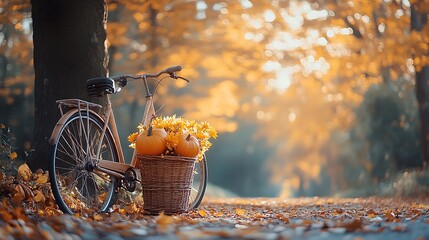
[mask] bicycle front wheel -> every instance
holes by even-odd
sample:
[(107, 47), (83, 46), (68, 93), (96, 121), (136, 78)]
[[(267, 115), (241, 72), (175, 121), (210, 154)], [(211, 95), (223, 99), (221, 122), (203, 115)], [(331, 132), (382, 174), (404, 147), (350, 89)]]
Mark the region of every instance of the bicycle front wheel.
[[(94, 167), (99, 159), (108, 160), (118, 162), (118, 153), (111, 132), (107, 128), (102, 140), (101, 137), (103, 130), (103, 121), (94, 113), (85, 111), (81, 111), (73, 114), (66, 120), (64, 124), (59, 130), (55, 139), (58, 139), (51, 146), (50, 170), (49, 168), (51, 186), (53, 194), (60, 209), (65, 213), (73, 214), (77, 213), (84, 216), (92, 214), (96, 212), (104, 212), (108, 210), (113, 201), (118, 179), (107, 174), (99, 172)], [(96, 155), (100, 147), (100, 151), (98, 159)]]
[(199, 161), (194, 164), (196, 164), (195, 169), (194, 175), (193, 184), (189, 198), (190, 208), (191, 209), (197, 208), (200, 205), (205, 193), (206, 188), (208, 179), (208, 170), (206, 157), (207, 156), (203, 155), (203, 158)]

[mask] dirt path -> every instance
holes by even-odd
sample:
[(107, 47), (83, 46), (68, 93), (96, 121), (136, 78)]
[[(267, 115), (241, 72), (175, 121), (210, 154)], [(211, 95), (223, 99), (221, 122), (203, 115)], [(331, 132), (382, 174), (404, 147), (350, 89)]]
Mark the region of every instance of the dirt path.
[(116, 208), (113, 212), (106, 214), (99, 214), (86, 218), (60, 214), (56, 212), (42, 216), (41, 212), (35, 212), (19, 209), (7, 209), (4, 204), (0, 210), (0, 239), (95, 239), (99, 238), (116, 240), (125, 239), (189, 239), (339, 239), (361, 240), (366, 239), (407, 239), (429, 240), (429, 198), (404, 199), (400, 198), (370, 198), (348, 199), (308, 198), (289, 199), (285, 200), (260, 198), (256, 199), (237, 199), (207, 199), (200, 208), (191, 212), (173, 216), (151, 216), (143, 215), (136, 205), (131, 205), (121, 208)]

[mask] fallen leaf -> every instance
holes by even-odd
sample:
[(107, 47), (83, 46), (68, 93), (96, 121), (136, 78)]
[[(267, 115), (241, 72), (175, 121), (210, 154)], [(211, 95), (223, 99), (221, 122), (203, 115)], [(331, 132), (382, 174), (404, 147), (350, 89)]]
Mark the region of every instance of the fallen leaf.
[(236, 207), (235, 212), (238, 216), (246, 216), (247, 212), (245, 209), (237, 208)]
[(224, 216), (224, 213), (220, 211), (218, 212), (214, 212), (213, 216), (217, 217), (221, 217)]
[(361, 220), (359, 219), (354, 219), (353, 221), (346, 223), (343, 225), (341, 226), (347, 230), (347, 232), (353, 232), (361, 228), (362, 228), (363, 224)]
[(277, 218), (281, 220), (285, 223), (288, 224), (290, 221), (290, 219), (284, 216), (284, 215), (280, 213), (276, 215)]
[(207, 217), (208, 214), (207, 213), (205, 210), (198, 210), (198, 214), (202, 217)]
[(163, 212), (157, 217), (156, 223), (157, 221), (157, 224), (162, 225), (166, 225), (171, 224), (175, 222), (175, 218), (172, 216), (165, 215)]
[(47, 182), (48, 180), (48, 176), (49, 178), (48, 172), (46, 172), (43, 174), (38, 175), (38, 177), (36, 181), (37, 183), (42, 184)]
[(169, 228), (171, 224), (172, 224), (176, 221), (175, 217), (166, 215), (163, 212), (157, 217), (156, 222), (158, 225), (158, 227), (159, 231), (163, 232), (167, 232), (170, 228)]
[(395, 220), (396, 216), (393, 212), (389, 211), (385, 213), (386, 221), (389, 221), (390, 222)]
[(32, 173), (32, 172), (26, 163), (23, 163), (18, 169), (18, 176), (22, 178), (23, 180), (28, 181), (31, 179)]
[(25, 193), (21, 186), (22, 185), (16, 184), (14, 190), (13, 197), (12, 195), (13, 202), (18, 203), (25, 199)]
[(33, 192), (30, 188), (31, 187), (29, 187), (23, 183), (18, 184), (21, 186), (25, 194), (24, 195), (24, 200), (28, 200), (33, 198), (34, 197), (34, 193)]
[(9, 157), (13, 160), (17, 158), (17, 153), (15, 152), (13, 152), (9, 154)]
[(33, 198), (36, 203), (38, 203), (44, 201), (45, 201), (45, 197), (43, 193), (41, 191), (37, 190), (34, 191), (35, 196)]
[(94, 214), (93, 217), (94, 220), (98, 221), (103, 220), (103, 217), (102, 216), (98, 214)]

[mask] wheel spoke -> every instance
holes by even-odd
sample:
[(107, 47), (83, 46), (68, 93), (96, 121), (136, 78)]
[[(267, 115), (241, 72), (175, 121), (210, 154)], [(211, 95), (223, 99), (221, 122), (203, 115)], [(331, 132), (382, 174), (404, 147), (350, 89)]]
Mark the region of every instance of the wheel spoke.
[[(87, 164), (94, 164), (94, 159), (103, 129), (103, 123), (95, 117), (88, 116), (88, 112), (84, 111), (80, 113), (76, 113), (67, 120), (59, 133), (58, 141), (53, 148), (53, 157), (50, 172), (54, 173), (54, 177), (51, 181), (51, 186), (53, 190), (54, 196), (61, 210), (67, 213), (76, 213), (87, 214), (92, 212), (105, 211), (110, 205), (116, 186), (116, 179), (102, 172), (93, 171)], [(115, 147), (113, 138), (110, 131), (106, 131), (102, 143), (102, 148), (100, 152), (100, 159), (114, 161), (118, 161), (118, 155)]]
[[(67, 128), (67, 135), (70, 140), (70, 143), (68, 142), (66, 138), (64, 138), (64, 141), (68, 144), (69, 148), (73, 151), (74, 155), (81, 159), (83, 159), (84, 155), (85, 152), (80, 143), (81, 141), (78, 139), (79, 135), (77, 134), (78, 132), (75, 125), (77, 125), (72, 123), (71, 125), (70, 123), (70, 128)], [(79, 154), (80, 156), (77, 155)]]
[(193, 184), (191, 188), (191, 192), (189, 198), (189, 203), (191, 208), (195, 208), (198, 207), (201, 202), (204, 195), (207, 182), (207, 168), (205, 156), (204, 157), (201, 161), (197, 162), (194, 171), (194, 175)]

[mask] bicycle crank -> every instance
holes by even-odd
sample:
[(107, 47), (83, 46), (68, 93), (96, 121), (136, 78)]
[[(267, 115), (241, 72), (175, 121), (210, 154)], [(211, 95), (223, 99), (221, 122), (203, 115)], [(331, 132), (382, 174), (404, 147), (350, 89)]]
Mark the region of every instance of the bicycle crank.
[(136, 188), (137, 184), (137, 182), (140, 182), (141, 178), (140, 172), (134, 168), (130, 168), (126, 170), (124, 179), (123, 180), (123, 186), (130, 192), (134, 192)]

